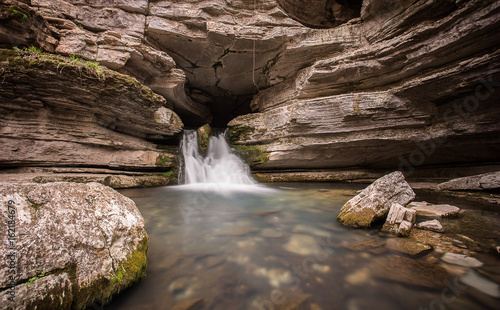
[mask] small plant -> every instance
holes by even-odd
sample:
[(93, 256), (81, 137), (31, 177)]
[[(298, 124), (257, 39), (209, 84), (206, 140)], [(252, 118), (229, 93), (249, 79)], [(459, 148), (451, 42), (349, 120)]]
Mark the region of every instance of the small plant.
[(40, 274), (35, 276), (31, 278), (26, 282), (27, 288), (29, 288), (31, 283), (41, 278), (46, 276), (46, 272), (44, 271), (43, 270)]
[(82, 62), (82, 59), (78, 58), (75, 54), (72, 54), (70, 55), (71, 63), (75, 64), (79, 62)]
[(14, 50), (19, 52), (23, 50), (21, 49), (16, 46), (14, 46), (13, 49)]
[(15, 5), (12, 5), (7, 8), (7, 11), (11, 13), (14, 17), (16, 17), (20, 19), (24, 22), (24, 20), (27, 20), (28, 18), (27, 12), (24, 10)]
[(42, 52), (42, 50), (41, 49), (34, 46), (30, 46), (27, 50), (29, 52), (36, 54), (41, 54)]
[(88, 61), (87, 60), (86, 65), (87, 69), (89, 73), (95, 75), (99, 80), (104, 79), (105, 79), (105, 74), (104, 70), (100, 65), (98, 62)]
[(76, 26), (80, 29), (83, 29), (83, 26), (80, 24), (79, 24)]
[(89, 68), (97, 68), (99, 67), (99, 63), (97, 62), (87, 61), (87, 63), (86, 63)]

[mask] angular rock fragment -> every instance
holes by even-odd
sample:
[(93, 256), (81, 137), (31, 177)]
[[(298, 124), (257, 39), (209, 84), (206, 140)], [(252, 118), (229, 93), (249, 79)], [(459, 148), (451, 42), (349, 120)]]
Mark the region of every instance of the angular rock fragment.
[(425, 202), (412, 202), (408, 207), (416, 210), (418, 216), (429, 218), (439, 218), (444, 217), (457, 216), (460, 210), (459, 208), (451, 205), (446, 204), (440, 205), (434, 205), (424, 201)]
[(407, 237), (409, 234), (415, 220), (416, 216), (416, 210), (406, 208), (395, 202), (390, 209), (385, 223), (382, 229), (382, 231), (395, 234), (399, 236)]
[(428, 230), (438, 232), (444, 232), (443, 225), (442, 227), (441, 223), (436, 219), (433, 220), (425, 221), (417, 224), (416, 227), (420, 229)]

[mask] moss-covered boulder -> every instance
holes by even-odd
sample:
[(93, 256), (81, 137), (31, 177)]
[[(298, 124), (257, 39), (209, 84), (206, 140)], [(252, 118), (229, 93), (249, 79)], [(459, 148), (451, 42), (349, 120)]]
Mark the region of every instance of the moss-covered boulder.
[(75, 183), (26, 184), (14, 184), (0, 183), (0, 204), (2, 211), (0, 216), (3, 223), (9, 224), (0, 226), (0, 251), (11, 257), (0, 261), (0, 302), (9, 309), (85, 309), (89, 304), (106, 302), (115, 294), (136, 282), (145, 274), (147, 262), (148, 237), (144, 228), (144, 221), (134, 202), (110, 188), (98, 183), (79, 184)]
[(205, 155), (207, 154), (210, 138), (213, 135), (212, 130), (209, 124), (205, 124), (204, 126), (200, 127), (197, 129), (198, 139), (198, 143), (199, 149), (201, 154)]
[(372, 223), (385, 217), (388, 213), (391, 206), (396, 203), (405, 206), (415, 198), (415, 194), (410, 186), (405, 180), (404, 176), (401, 172), (397, 171), (378, 179), (356, 196), (351, 199), (343, 206), (337, 219), (340, 223), (346, 226), (359, 227), (369, 227)]

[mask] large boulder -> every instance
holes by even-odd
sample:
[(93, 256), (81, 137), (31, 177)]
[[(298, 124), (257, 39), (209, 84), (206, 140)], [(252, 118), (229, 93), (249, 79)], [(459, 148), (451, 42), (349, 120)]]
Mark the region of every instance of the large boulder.
[(444, 190), (456, 190), (460, 191), (477, 190), (492, 190), (500, 188), (500, 170), (495, 172), (482, 174), (454, 179), (440, 184), (438, 186), (439, 189)]
[(365, 189), (359, 194), (347, 202), (342, 208), (340, 213), (337, 218), (340, 223), (346, 226), (361, 227), (369, 227), (374, 222), (386, 216), (391, 206), (396, 203), (404, 206), (415, 198), (415, 194), (410, 186), (405, 180), (404, 176), (401, 172), (397, 171), (385, 176), (377, 180)]
[(31, 183), (19, 184), (0, 183), (1, 235), (0, 251), (8, 258), (0, 260), (0, 301), (6, 308), (19, 309), (83, 309), (90, 303), (107, 301), (114, 294), (131, 285), (145, 274), (148, 237), (144, 228), (144, 221), (134, 202), (110, 188), (98, 183), (79, 184), (73, 183), (56, 183), (40, 185)]

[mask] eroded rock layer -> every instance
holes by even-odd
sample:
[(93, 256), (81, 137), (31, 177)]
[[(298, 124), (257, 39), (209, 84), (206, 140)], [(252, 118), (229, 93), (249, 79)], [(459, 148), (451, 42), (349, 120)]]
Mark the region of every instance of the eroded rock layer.
[[(372, 0), (329, 0), (312, 2), (300, 0), (232, 0), (148, 1), (35, 0), (31, 1), (0, 0), (0, 45), (4, 47), (36, 45), (46, 51), (98, 62), (111, 69), (132, 77), (166, 99), (165, 107), (174, 110), (188, 127), (209, 123), (218, 126), (230, 125), (233, 129), (232, 142), (264, 179), (301, 179), (350, 180), (369, 172), (371, 180), (397, 168), (409, 176), (427, 177), (429, 172), (441, 182), (448, 179), (498, 170), (500, 112), (496, 104), (500, 96), (500, 38), (496, 33), (500, 23), (500, 4), (496, 1), (446, 1), (426, 0), (412, 2)], [(115, 163), (93, 166), (97, 169), (116, 168)]]
[(59, 180), (87, 181), (97, 181), (118, 187), (125, 187), (168, 183), (169, 179), (162, 176), (160, 170), (174, 178), (173, 170), (176, 160), (175, 147), (159, 147), (157, 143), (164, 144), (170, 140), (182, 130), (182, 121), (168, 106), (164, 98), (156, 94), (133, 78), (80, 59), (33, 52), (21, 52), (0, 50), (0, 69), (2, 84), (0, 91), (0, 140), (3, 148), (0, 154), (0, 167), (5, 170), (1, 173), (2, 179), (14, 181), (34, 180), (39, 182)]
[[(472, 165), (498, 162), (500, 151), (500, 110), (497, 105), (500, 95), (500, 37), (496, 34), (500, 23), (500, 3), (488, 1), (421, 1), (409, 3), (364, 0), (360, 19), (332, 29), (320, 30), (288, 45), (269, 69), (269, 74), (276, 80), (283, 74), (282, 82), (260, 92), (253, 98), (252, 107), (256, 113), (241, 116), (231, 121), (234, 144), (257, 145), (268, 154), (267, 161), (255, 165), (256, 169), (266, 170), (281, 169), (309, 169), (359, 167), (387, 170), (400, 169), (408, 175), (425, 166)], [(287, 65), (296, 74), (292, 79), (285, 74)]]

